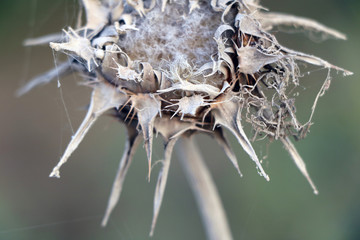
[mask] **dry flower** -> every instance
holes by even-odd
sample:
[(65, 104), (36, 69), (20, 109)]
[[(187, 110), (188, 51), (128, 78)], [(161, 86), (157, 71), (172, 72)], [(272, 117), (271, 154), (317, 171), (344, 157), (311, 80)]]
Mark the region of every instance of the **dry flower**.
[[(103, 223), (105, 226), (119, 198), (124, 180), (136, 148), (143, 137), (146, 150), (149, 170), (148, 175), (149, 181), (152, 164), (152, 146), (154, 131), (163, 137), (165, 147), (162, 169), (159, 174), (155, 192), (153, 224), (151, 230), (152, 235), (163, 197), (173, 148), (178, 139), (200, 132), (204, 132), (214, 137), (222, 147), (236, 169), (241, 174), (236, 158), (223, 133), (224, 128), (228, 129), (236, 138), (241, 146), (254, 162), (259, 174), (270, 181), (243, 128), (244, 121), (250, 123), (254, 134), (252, 140), (266, 137), (281, 141), (290, 154), (299, 169), (309, 182), (315, 194), (318, 192), (307, 171), (304, 163), (289, 138), (301, 139), (307, 134), (318, 99), (329, 87), (331, 70), (341, 72), (346, 76), (352, 73), (317, 57), (289, 49), (281, 45), (269, 31), (279, 25), (299, 27), (339, 39), (346, 39), (345, 35), (309, 19), (269, 12), (255, 0), (175, 0), (171, 1), (163, 0), (159, 4), (154, 0), (82, 0), (86, 15), (86, 22), (82, 28), (64, 30), (65, 35), (54, 34), (37, 39), (26, 40), (26, 46), (48, 43), (53, 50), (69, 54), (69, 60), (61, 64), (56, 68), (34, 79), (19, 90), (19, 94), (26, 93), (34, 87), (75, 71), (82, 73), (87, 84), (93, 91), (87, 115), (70, 142), (65, 152), (51, 173), (50, 177), (60, 177), (60, 169), (80, 143), (96, 119), (110, 109), (114, 116), (126, 123), (128, 131), (127, 141), (110, 197)], [(328, 75), (314, 102), (309, 119), (304, 125), (296, 118), (295, 99), (290, 94), (299, 84), (302, 74), (298, 62), (314, 65), (328, 70)], [(191, 156), (191, 145), (183, 141), (182, 146), (188, 150), (184, 155)], [(209, 239), (217, 239), (214, 234), (209, 229), (208, 234)], [(231, 239), (231, 235), (224, 234), (221, 239)], [(196, 166), (203, 171), (205, 166)], [(209, 196), (218, 194), (208, 192)]]

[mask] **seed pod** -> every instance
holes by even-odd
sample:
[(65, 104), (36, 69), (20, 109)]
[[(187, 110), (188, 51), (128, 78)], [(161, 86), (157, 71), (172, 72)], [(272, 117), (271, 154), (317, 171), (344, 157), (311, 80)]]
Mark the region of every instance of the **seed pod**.
[(304, 137), (308, 131), (318, 98), (327, 90), (330, 82), (330, 74), (326, 79), (314, 102), (310, 118), (304, 125), (297, 120), (295, 104), (296, 99), (289, 97), (290, 92), (298, 86), (302, 76), (298, 61), (336, 71), (350, 76), (352, 73), (317, 57), (289, 49), (281, 45), (269, 31), (276, 25), (293, 25), (320, 32), (336, 38), (345, 39), (344, 35), (311, 20), (266, 12), (254, 0), (213, 0), (209, 1), (193, 0), (162, 1), (160, 5), (154, 0), (149, 1), (143, 0), (114, 0), (110, 1), (82, 0), (86, 13), (85, 28), (64, 30), (65, 38), (58, 38), (58, 35), (27, 41), (28, 44), (41, 44), (51, 39), (50, 46), (53, 50), (63, 52), (69, 55), (69, 61), (59, 65), (59, 69), (50, 71), (30, 82), (20, 90), (18, 94), (23, 94), (35, 86), (51, 81), (57, 74), (64, 75), (73, 71), (81, 72), (93, 90), (90, 107), (83, 122), (71, 140), (64, 154), (50, 176), (60, 177), (59, 170), (77, 147), (98, 117), (107, 111), (113, 111), (113, 115), (128, 125), (128, 138), (124, 154), (116, 177), (103, 224), (105, 226), (119, 198), (126, 173), (141, 136), (144, 140), (149, 168), (148, 175), (149, 181), (152, 165), (152, 144), (154, 132), (160, 133), (164, 141), (165, 149), (162, 169), (159, 174), (154, 201), (154, 216), (151, 231), (152, 235), (162, 201), (169, 169), (172, 150), (179, 137), (200, 132), (204, 132), (214, 137), (222, 147), (236, 169), (241, 174), (236, 158), (223, 134), (223, 128), (228, 129), (236, 138), (241, 146), (255, 164), (259, 174), (269, 181), (269, 177), (262, 165), (243, 127), (244, 122), (250, 123), (254, 133), (253, 140), (260, 136), (280, 140), (288, 151), (299, 169), (309, 182), (315, 194), (318, 191), (310, 178), (303, 161), (290, 140), (291, 136), (299, 139)]

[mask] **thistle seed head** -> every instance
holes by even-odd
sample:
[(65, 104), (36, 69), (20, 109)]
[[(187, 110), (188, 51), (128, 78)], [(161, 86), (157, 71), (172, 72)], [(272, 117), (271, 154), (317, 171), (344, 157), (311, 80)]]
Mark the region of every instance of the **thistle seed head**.
[[(154, 227), (164, 191), (172, 149), (177, 139), (183, 135), (204, 132), (213, 136), (221, 146), (241, 176), (236, 158), (222, 132), (225, 127), (231, 132), (256, 166), (260, 175), (269, 180), (243, 128), (244, 121), (250, 123), (254, 134), (252, 140), (266, 137), (282, 141), (299, 169), (309, 182), (316, 194), (317, 190), (310, 178), (303, 161), (289, 138), (303, 139), (309, 130), (317, 101), (329, 87), (331, 69), (349, 76), (352, 73), (315, 56), (290, 49), (280, 44), (270, 30), (279, 25), (286, 25), (299, 27), (344, 40), (345, 35), (309, 19), (268, 12), (254, 0), (174, 0), (170, 2), (163, 0), (159, 3), (154, 0), (103, 0), (82, 0), (86, 15), (86, 23), (81, 28), (64, 30), (65, 35), (60, 41), (55, 34), (49, 46), (54, 50), (66, 53), (70, 56), (68, 61), (60, 65), (58, 70), (53, 70), (35, 79), (19, 91), (23, 94), (35, 86), (55, 78), (56, 74), (64, 75), (75, 70), (85, 75), (84, 79), (93, 89), (89, 110), (83, 122), (71, 140), (64, 154), (50, 175), (59, 177), (59, 170), (82, 140), (91, 126), (101, 114), (109, 110), (113, 115), (126, 124), (128, 129), (127, 144), (124, 152), (103, 223), (105, 225), (119, 197), (123, 181), (136, 148), (142, 137), (146, 149), (150, 176), (152, 161), (152, 144), (154, 132), (159, 133), (165, 142), (165, 152), (163, 169), (159, 175), (154, 208)], [(327, 69), (329, 73), (314, 102), (309, 120), (302, 124), (296, 117), (296, 100), (292, 94), (303, 76), (299, 62)], [(49, 40), (49, 37), (27, 41), (32, 44), (41, 44)]]

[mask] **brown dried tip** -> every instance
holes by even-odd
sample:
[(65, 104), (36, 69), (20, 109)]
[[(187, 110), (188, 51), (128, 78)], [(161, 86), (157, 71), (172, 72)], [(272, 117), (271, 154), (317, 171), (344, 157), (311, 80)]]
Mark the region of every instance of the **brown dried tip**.
[(289, 49), (281, 45), (269, 31), (280, 24), (298, 27), (340, 39), (346, 39), (345, 35), (312, 20), (282, 14), (267, 12), (255, 0), (215, 0), (209, 1), (195, 0), (161, 1), (160, 5), (154, 0), (109, 0), (105, 1), (91, 0), (82, 0), (86, 15), (86, 21), (81, 28), (64, 30), (65, 35), (61, 38), (57, 35), (26, 41), (26, 45), (43, 44), (49, 41), (51, 49), (68, 54), (70, 60), (30, 82), (19, 91), (20, 96), (36, 86), (73, 71), (80, 72), (93, 89), (90, 106), (87, 115), (70, 142), (59, 162), (50, 174), (51, 177), (60, 177), (59, 170), (78, 146), (94, 122), (104, 113), (109, 110), (113, 111), (115, 117), (128, 124), (128, 139), (113, 187), (105, 217), (102, 224), (106, 225), (120, 195), (124, 179), (141, 136), (143, 137), (149, 166), (148, 176), (149, 180), (152, 166), (152, 144), (154, 132), (160, 133), (165, 142), (165, 151), (162, 168), (159, 174), (155, 192), (154, 205), (154, 215), (151, 230), (151, 236), (155, 227), (164, 193), (173, 147), (180, 136), (203, 132), (212, 135), (222, 147), (239, 174), (242, 176), (235, 156), (224, 136), (223, 129), (228, 129), (236, 138), (241, 146), (255, 164), (259, 174), (269, 182), (269, 178), (243, 128), (244, 122), (250, 123), (254, 134), (253, 140), (265, 138), (279, 139), (290, 154), (298, 168), (308, 181), (317, 195), (317, 190), (310, 178), (303, 161), (289, 138), (301, 139), (307, 134), (317, 101), (329, 87), (330, 74), (326, 79), (314, 102), (309, 121), (303, 124), (296, 118), (295, 98), (289, 95), (299, 84), (302, 74), (297, 62), (301, 62), (331, 71), (342, 72), (345, 76), (353, 74), (318, 57)]

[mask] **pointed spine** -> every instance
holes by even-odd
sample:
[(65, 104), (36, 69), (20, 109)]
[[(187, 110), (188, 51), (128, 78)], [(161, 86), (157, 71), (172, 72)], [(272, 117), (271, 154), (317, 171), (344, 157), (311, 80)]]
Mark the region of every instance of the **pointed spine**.
[(112, 212), (117, 204), (121, 194), (125, 178), (131, 163), (136, 150), (140, 142), (141, 138), (135, 129), (128, 128), (128, 134), (123, 155), (121, 159), (117, 173), (114, 181), (106, 210), (101, 224), (104, 228), (106, 226)]
[(157, 220), (162, 202), (165, 189), (170, 165), (172, 152), (177, 139), (170, 139), (165, 145), (164, 155), (163, 166), (160, 172), (159, 172), (154, 198), (154, 203), (153, 216), (151, 228), (149, 236), (153, 236)]
[(315, 195), (319, 194), (318, 193), (318, 191), (315, 185), (309, 175), (307, 171), (305, 163), (288, 137), (283, 137), (285, 138), (281, 138), (281, 140), (285, 148), (289, 153), (293, 159), (296, 165), (300, 171), (304, 176), (307, 180), (312, 188)]

